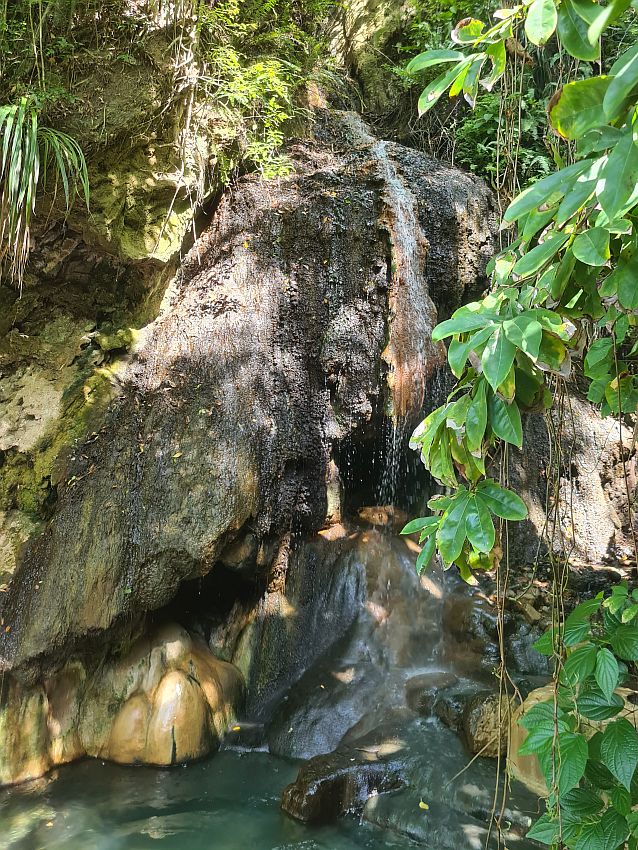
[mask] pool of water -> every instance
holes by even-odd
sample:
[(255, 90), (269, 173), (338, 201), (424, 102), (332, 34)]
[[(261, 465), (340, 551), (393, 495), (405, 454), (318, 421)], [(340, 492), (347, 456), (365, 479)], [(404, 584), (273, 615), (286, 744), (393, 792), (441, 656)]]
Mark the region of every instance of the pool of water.
[(351, 850), (414, 847), (410, 841), (352, 818), (344, 818), (334, 826), (310, 827), (294, 821), (280, 811), (279, 805), (282, 789), (297, 776), (298, 765), (262, 752), (223, 751), (209, 760), (170, 770), (122, 767), (97, 761), (87, 761), (65, 767), (43, 780), (0, 792), (0, 849), (5, 850), (124, 850), (143, 850), (160, 847), (164, 850)]

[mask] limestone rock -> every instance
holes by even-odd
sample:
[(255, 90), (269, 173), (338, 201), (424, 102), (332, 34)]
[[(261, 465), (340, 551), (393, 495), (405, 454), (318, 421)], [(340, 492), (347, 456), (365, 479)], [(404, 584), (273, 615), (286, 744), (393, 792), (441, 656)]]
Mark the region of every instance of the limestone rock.
[(463, 729), (465, 738), (472, 753), (494, 758), (507, 751), (508, 737), (511, 716), (515, 708), (515, 703), (504, 694), (492, 693), (480, 693), (474, 695), (465, 706), (463, 713)]
[(12, 675), (5, 678), (5, 690), (0, 716), (0, 784), (9, 784), (40, 776), (52, 767), (89, 755), (125, 764), (172, 765), (203, 757), (217, 747), (243, 700), (243, 682), (239, 670), (215, 658), (205, 646), (175, 624), (167, 624), (140, 638), (127, 654), (114, 659), (93, 670), (87, 670), (81, 660), (69, 661), (61, 672), (47, 680), (44, 686), (23, 687)]

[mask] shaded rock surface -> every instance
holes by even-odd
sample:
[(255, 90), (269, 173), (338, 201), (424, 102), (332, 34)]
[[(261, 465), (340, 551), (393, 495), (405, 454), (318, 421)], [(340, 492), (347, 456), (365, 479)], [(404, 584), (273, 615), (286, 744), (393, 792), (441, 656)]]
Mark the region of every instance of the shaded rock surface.
[[(102, 428), (71, 457), (57, 487), (51, 518), (38, 538), (28, 541), (0, 604), (4, 625), (0, 646), (3, 667), (32, 675), (84, 637), (138, 622), (142, 613), (167, 604), (181, 582), (209, 572), (240, 528), (249, 522), (259, 541), (262, 570), (286, 568), (281, 546), (288, 532), (321, 528), (327, 511), (326, 480), (331, 446), (356, 430), (367, 428), (388, 401), (400, 413), (417, 415), (423, 405), (426, 382), (441, 362), (443, 349), (430, 341), (437, 303), (444, 313), (480, 282), (484, 262), (491, 249), (492, 200), (484, 185), (409, 150), (373, 140), (357, 121), (318, 117), (314, 141), (292, 148), (297, 173), (267, 186), (250, 176), (222, 199), (214, 218), (186, 259), (157, 319), (140, 332), (130, 362), (118, 376), (117, 397), (110, 405)], [(270, 540), (280, 559), (267, 551)]]

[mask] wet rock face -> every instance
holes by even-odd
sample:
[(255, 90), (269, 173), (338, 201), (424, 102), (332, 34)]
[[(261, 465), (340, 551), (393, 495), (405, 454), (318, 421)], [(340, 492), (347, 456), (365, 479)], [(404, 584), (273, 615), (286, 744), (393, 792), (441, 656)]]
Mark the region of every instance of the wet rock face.
[(220, 739), (242, 705), (244, 692), (243, 678), (236, 668), (214, 657), (203, 644), (193, 639), (180, 626), (168, 625), (139, 640), (125, 655), (104, 664), (96, 676), (79, 662), (70, 662), (62, 672), (46, 680), (44, 684), (25, 688), (7, 676), (0, 722), (3, 746), (0, 750), (0, 784), (9, 784), (40, 776), (52, 767), (89, 755), (125, 764), (172, 765), (203, 757), (218, 747)]
[(128, 364), (118, 374), (118, 397), (110, 403), (103, 426), (74, 452), (58, 482), (51, 519), (38, 537), (27, 542), (0, 602), (3, 629), (0, 641), (1, 666), (28, 681), (47, 673), (90, 633), (99, 648), (101, 632), (129, 632), (144, 612), (167, 604), (182, 581), (208, 573), (239, 530), (248, 524), (255, 536), (256, 560), (267, 583), (282, 581), (287, 567), (286, 534), (320, 529), (328, 512), (326, 483), (331, 448), (347, 436), (367, 430), (386, 403), (401, 414), (416, 416), (424, 401), (428, 378), (442, 362), (443, 349), (430, 341), (439, 310), (446, 313), (482, 281), (483, 264), (491, 250), (492, 197), (479, 182), (396, 145), (377, 143), (354, 121), (318, 117), (315, 140), (292, 148), (297, 173), (269, 185), (249, 176), (223, 198), (213, 219), (190, 252), (158, 318), (140, 333)]

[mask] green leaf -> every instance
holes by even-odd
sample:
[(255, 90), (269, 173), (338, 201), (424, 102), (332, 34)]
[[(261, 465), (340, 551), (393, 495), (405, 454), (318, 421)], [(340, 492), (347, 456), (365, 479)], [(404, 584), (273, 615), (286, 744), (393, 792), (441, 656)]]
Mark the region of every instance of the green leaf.
[(610, 800), (613, 806), (621, 815), (625, 816), (629, 815), (631, 808), (631, 796), (628, 790), (621, 786), (616, 786), (610, 793)]
[(609, 121), (613, 120), (618, 116), (625, 106), (625, 102), (638, 84), (638, 45), (634, 45), (617, 59), (610, 70), (611, 82), (604, 98), (604, 109)]
[(554, 643), (555, 633), (553, 628), (548, 628), (543, 634), (543, 635), (534, 642), (533, 647), (541, 654), (548, 657), (554, 654)]
[(602, 799), (596, 793), (589, 789), (583, 788), (576, 788), (561, 797), (561, 812), (568, 813), (570, 817), (575, 816), (582, 818), (597, 814), (604, 806)]
[[(590, 24), (588, 30), (588, 39), (591, 44), (595, 44), (605, 29), (614, 22), (628, 9), (631, 4), (631, 0), (610, 0), (606, 7), (594, 6), (595, 13), (588, 22)], [(584, 3), (588, 0), (582, 0)]]
[(572, 0), (561, 0), (558, 12), (558, 33), (560, 41), (569, 54), (576, 58), (588, 61), (596, 61), (599, 57), (599, 46), (590, 44), (588, 37), (588, 25), (577, 13)]
[(439, 50), (429, 50), (420, 54), (410, 61), (406, 68), (407, 72), (413, 74), (435, 65), (451, 62), (457, 62), (465, 59), (465, 55), (461, 51), (441, 49)]
[(609, 233), (605, 228), (599, 227), (595, 227), (579, 234), (575, 239), (572, 245), (572, 252), (577, 259), (589, 266), (601, 266), (605, 264), (610, 257), (609, 239), (610, 239)]
[(438, 101), (442, 95), (452, 84), (461, 73), (466, 70), (471, 60), (466, 60), (459, 63), (446, 73), (436, 79), (424, 89), (419, 98), (418, 103), (418, 114), (421, 116), (431, 109)]
[(593, 152), (598, 152), (607, 150), (615, 145), (618, 141), (621, 135), (621, 130), (612, 126), (605, 125), (588, 131), (582, 138), (577, 140), (577, 151), (580, 156), (586, 156)]
[(406, 524), (400, 533), (406, 535), (427, 530), (438, 524), (438, 517), (432, 516), (428, 516), (415, 519)]
[(571, 186), (576, 178), (591, 167), (593, 160), (587, 159), (576, 163), (551, 174), (531, 185), (515, 198), (504, 213), (504, 222), (513, 222), (517, 220), (523, 215), (549, 202), (551, 198), (556, 203)]
[(549, 814), (545, 814), (536, 821), (536, 822), (527, 833), (526, 837), (547, 845), (553, 845), (557, 843), (559, 832), (559, 825), (557, 821), (552, 819)]
[(418, 557), (416, 563), (416, 570), (418, 575), (421, 575), (423, 571), (427, 568), (433, 556), (436, 549), (436, 539), (435, 535), (431, 535), (424, 544)]
[(551, 786), (553, 777), (556, 776), (556, 783), (558, 787), (559, 794), (564, 794), (576, 787), (583, 777), (588, 758), (588, 750), (587, 741), (583, 735), (575, 732), (563, 732), (556, 737), (556, 746), (554, 751), (550, 748), (548, 752), (541, 755), (539, 759), (547, 782)]
[(638, 146), (634, 143), (631, 132), (626, 132), (620, 140), (612, 150), (606, 163), (601, 171), (596, 191), (598, 199), (605, 213), (611, 221), (623, 214), (626, 205), (635, 190), (638, 179)]
[(492, 513), (506, 520), (516, 521), (525, 519), (528, 514), (527, 507), (521, 498), (516, 494), (500, 486), (493, 479), (485, 479), (477, 485), (476, 492), (480, 494)]
[(534, 248), (524, 254), (516, 263), (512, 271), (520, 279), (524, 279), (535, 275), (556, 254), (569, 238), (569, 234), (559, 233), (550, 236)]
[(490, 385), (495, 390), (505, 380), (513, 364), (516, 351), (515, 346), (508, 340), (503, 328), (499, 325), (486, 343), (481, 359), (481, 363), (485, 377)]
[(623, 699), (615, 693), (609, 701), (600, 691), (591, 689), (587, 692), (580, 695), (577, 700), (577, 710), (584, 717), (596, 721), (600, 721), (609, 719), (615, 716), (621, 711), (624, 706)]
[(433, 341), (439, 341), (444, 339), (449, 336), (474, 331), (492, 324), (499, 319), (498, 314), (488, 311), (473, 310), (466, 306), (457, 310), (451, 318), (437, 325), (434, 329), (432, 335)]
[(630, 661), (638, 660), (638, 626), (634, 625), (619, 625), (612, 635), (610, 642), (615, 655), (623, 660)]
[(491, 70), (487, 76), (481, 80), (482, 85), (486, 88), (487, 91), (491, 91), (496, 82), (502, 77), (505, 72), (507, 65), (507, 55), (504, 40), (500, 40), (492, 44), (490, 44), (486, 47), (485, 51), (492, 64)]
[(606, 337), (594, 341), (589, 348), (584, 363), (584, 367), (585, 375), (591, 378), (595, 378), (601, 374), (607, 374), (611, 358), (613, 355), (613, 341), (611, 337)]
[(595, 678), (599, 687), (607, 699), (610, 700), (618, 683), (619, 675), (619, 670), (618, 663), (614, 655), (606, 648), (600, 648), (596, 657)]
[(601, 759), (603, 763), (628, 791), (631, 787), (631, 781), (638, 763), (638, 734), (633, 726), (625, 718), (620, 718), (608, 724), (604, 731), (600, 749)]
[(605, 96), (611, 83), (611, 78), (603, 75), (591, 77), (568, 83), (553, 96), (548, 109), (550, 123), (559, 135), (566, 139), (574, 140), (579, 138), (592, 129), (607, 124), (607, 117), (603, 105)]
[(487, 385), (485, 381), (480, 381), (473, 399), (468, 410), (465, 426), (466, 430), (466, 440), (467, 446), (470, 452), (478, 451), (481, 446), (485, 432), (487, 423), (487, 404), (486, 395)]
[(594, 670), (596, 662), (597, 647), (593, 643), (588, 643), (573, 650), (568, 656), (561, 672), (561, 681), (571, 686), (575, 685), (582, 682), (590, 676)]
[(488, 553), (492, 551), (495, 541), (495, 530), (489, 509), (486, 503), (479, 494), (470, 497), (466, 519), (466, 531), (467, 537), (474, 548), (480, 552)]
[(542, 45), (546, 43), (553, 34), (556, 28), (558, 20), (558, 16), (556, 6), (553, 0), (534, 0), (528, 10), (525, 26), (525, 32), (529, 41), (536, 45)]
[(448, 362), (453, 373), (457, 378), (461, 376), (468, 358), (471, 351), (480, 347), (489, 337), (494, 332), (495, 325), (488, 325), (472, 335), (470, 339), (465, 342), (461, 342), (455, 339), (451, 341), (448, 351)]
[(461, 491), (453, 501), (452, 505), (446, 510), (441, 519), (436, 539), (439, 551), (446, 564), (451, 564), (460, 556), (466, 537), (466, 519), (469, 507), (470, 494), (466, 491)]
[(453, 41), (460, 44), (470, 44), (476, 41), (483, 33), (484, 27), (484, 23), (477, 19), (468, 18), (462, 20), (452, 31), (451, 36)]
[(510, 404), (505, 403), (497, 394), (491, 394), (488, 404), (489, 422), (494, 434), (506, 442), (522, 448), (522, 425), (520, 411), (515, 401)]

